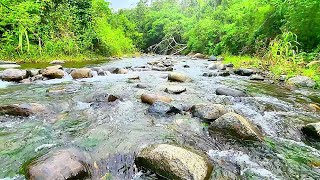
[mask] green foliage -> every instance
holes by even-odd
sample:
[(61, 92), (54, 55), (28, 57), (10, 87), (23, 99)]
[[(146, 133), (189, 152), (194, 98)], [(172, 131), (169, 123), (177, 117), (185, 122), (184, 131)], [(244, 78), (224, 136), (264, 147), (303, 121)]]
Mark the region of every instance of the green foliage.
[[(132, 40), (133, 36), (125, 31), (125, 27), (121, 27), (124, 23), (115, 27), (109, 23), (116, 14), (112, 13), (107, 2), (103, 0), (64, 0), (60, 1), (52, 0), (43, 0), (39, 1), (29, 0), (15, 0), (11, 1), (7, 0), (2, 0), (0, 4), (0, 37), (0, 58), (13, 59), (37, 59), (51, 57), (64, 57), (68, 56), (73, 57), (79, 56), (106, 55), (120, 55), (134, 52), (135, 50)], [(133, 31), (134, 27), (131, 27), (131, 31)]]

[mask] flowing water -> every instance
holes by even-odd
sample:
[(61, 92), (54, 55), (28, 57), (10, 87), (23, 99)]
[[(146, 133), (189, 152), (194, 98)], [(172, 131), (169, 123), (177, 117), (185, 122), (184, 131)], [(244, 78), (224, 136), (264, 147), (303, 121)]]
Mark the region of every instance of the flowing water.
[[(192, 60), (186, 57), (176, 57), (170, 60), (175, 63), (174, 71), (181, 72), (189, 76), (194, 81), (181, 84), (167, 81), (167, 72), (153, 71), (131, 71), (127, 74), (114, 74), (106, 76), (98, 76), (89, 79), (73, 80), (69, 77), (59, 80), (38, 81), (31, 84), (14, 84), (0, 81), (0, 105), (28, 103), (38, 103), (46, 106), (47, 112), (29, 117), (23, 117), (0, 116), (0, 178), (11, 179), (24, 179), (25, 168), (34, 159), (55, 149), (71, 147), (76, 147), (87, 152), (91, 157), (88, 164), (93, 167), (92, 178), (103, 177), (111, 177), (115, 179), (157, 179), (154, 175), (136, 168), (134, 164), (134, 157), (141, 148), (154, 143), (173, 143), (190, 148), (208, 155), (214, 164), (226, 162), (219, 167), (214, 168), (213, 179), (220, 177), (236, 177), (239, 173), (244, 173), (246, 177), (256, 179), (320, 179), (320, 158), (319, 143), (314, 140), (306, 139), (301, 132), (301, 127), (307, 123), (320, 121), (320, 113), (310, 110), (309, 104), (319, 104), (320, 91), (310, 89), (300, 89), (290, 90), (278, 85), (267, 82), (253, 82), (244, 77), (232, 75), (228, 77), (203, 77), (203, 73), (210, 71), (205, 68), (210, 62), (203, 60)], [(208, 130), (208, 124), (192, 117), (189, 113), (166, 117), (153, 116), (147, 113), (148, 105), (141, 103), (140, 96), (144, 93), (156, 93), (168, 96), (174, 99), (173, 104), (178, 107), (189, 106), (200, 103), (218, 103), (223, 104), (249, 119), (260, 128), (266, 137), (264, 142), (251, 142), (222, 136)], [(112, 61), (98, 66), (123, 68), (144, 66), (148, 62), (165, 58), (161, 56), (147, 57), (125, 59), (118, 61)], [(219, 87), (230, 87), (246, 91), (251, 97), (236, 98), (216, 95), (215, 90)], [(187, 87), (187, 92), (177, 95), (166, 94), (164, 90), (166, 86), (178, 84)], [(120, 97), (120, 101), (109, 103), (91, 102), (92, 98), (107, 94), (112, 94)], [(145, 84), (148, 88), (144, 89), (136, 88), (137, 83)], [(140, 81), (127, 79), (136, 75), (140, 75)], [(53, 89), (65, 89), (60, 93), (47, 92)], [(183, 68), (187, 64), (191, 68)]]

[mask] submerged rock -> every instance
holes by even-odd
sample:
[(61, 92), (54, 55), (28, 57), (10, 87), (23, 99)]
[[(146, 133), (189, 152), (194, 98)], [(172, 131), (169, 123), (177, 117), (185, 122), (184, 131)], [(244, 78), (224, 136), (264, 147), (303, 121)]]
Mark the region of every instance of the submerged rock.
[(229, 88), (224, 88), (220, 87), (222, 88), (217, 88), (216, 90), (216, 94), (219, 95), (223, 95), (235, 97), (246, 97), (247, 95), (247, 94), (241, 91)]
[(186, 88), (185, 87), (177, 86), (168, 86), (167, 88), (166, 86), (165, 92), (172, 94), (180, 94), (184, 92), (186, 92)]
[(83, 153), (75, 149), (64, 149), (66, 150), (61, 150), (53, 152), (43, 156), (36, 160), (31, 163), (27, 168), (28, 174), (28, 178), (31, 180), (53, 180), (78, 179), (82, 179), (89, 178), (89, 172), (85, 163), (86, 157)]
[(234, 73), (241, 76), (250, 76), (255, 73), (254, 72), (252, 69), (239, 68), (241, 69), (238, 69), (234, 70)]
[(73, 79), (77, 79), (88, 78), (92, 78), (93, 76), (92, 72), (90, 68), (82, 68), (80, 69), (76, 69), (71, 72), (71, 75)]
[(248, 177), (250, 177), (249, 179), (256, 179), (273, 180), (277, 180), (282, 178), (279, 178), (270, 171), (264, 168), (264, 167), (253, 161), (252, 161), (250, 156), (240, 151), (237, 151), (232, 149), (230, 150), (225, 151), (217, 150), (209, 150), (208, 154), (210, 158), (214, 163), (216, 165), (215, 169), (221, 168), (221, 174), (219, 173), (212, 173), (211, 179), (248, 179)]
[(4, 115), (17, 116), (27, 117), (33, 114), (31, 110), (31, 109), (26, 108), (18, 106), (19, 105), (8, 105), (4, 106), (0, 106), (0, 115)]
[(215, 132), (220, 132), (223, 134), (229, 134), (233, 136), (235, 136), (241, 139), (250, 140), (263, 140), (263, 136), (259, 129), (253, 124), (248, 120), (240, 115), (237, 114), (232, 112), (228, 112), (230, 113), (225, 114), (211, 123), (209, 128)]
[(320, 140), (320, 122), (316, 123), (312, 123), (308, 124), (303, 127), (302, 128), (302, 132), (309, 137), (314, 138)]
[(311, 87), (311, 88), (315, 86), (316, 85), (315, 81), (308, 77), (304, 76), (295, 76), (297, 77), (290, 78), (288, 81), (288, 83), (296, 86), (303, 87)]
[(180, 110), (172, 105), (169, 104), (165, 102), (159, 101), (157, 101), (153, 103), (148, 109), (148, 113), (162, 116), (169, 115), (171, 115), (181, 113), (181, 110)]
[(205, 158), (197, 154), (183, 148), (171, 145), (165, 144), (159, 144), (157, 145), (153, 145), (148, 147), (144, 149), (138, 154), (136, 162), (139, 165), (169, 179), (182, 179), (203, 180), (208, 179), (211, 173), (212, 167), (208, 163)]
[(169, 103), (173, 100), (172, 99), (168, 97), (160, 95), (154, 94), (142, 94), (141, 97), (141, 101), (144, 103), (150, 104), (151, 105), (157, 101), (161, 101)]
[(176, 72), (172, 72), (168, 74), (168, 80), (172, 81), (183, 82), (187, 82), (191, 81), (191, 79), (185, 75), (181, 73)]
[(221, 116), (228, 112), (227, 111), (226, 107), (220, 104), (199, 104), (191, 107), (191, 112), (194, 117), (197, 117), (203, 120), (208, 121), (213, 121), (217, 119)]
[(113, 71), (110, 71), (114, 74), (126, 74), (130, 71), (128, 69), (118, 68), (114, 69)]
[(13, 69), (7, 69), (2, 72), (1, 79), (5, 81), (16, 81), (16, 82), (20, 81), (25, 78), (27, 77), (27, 72), (25, 70)]

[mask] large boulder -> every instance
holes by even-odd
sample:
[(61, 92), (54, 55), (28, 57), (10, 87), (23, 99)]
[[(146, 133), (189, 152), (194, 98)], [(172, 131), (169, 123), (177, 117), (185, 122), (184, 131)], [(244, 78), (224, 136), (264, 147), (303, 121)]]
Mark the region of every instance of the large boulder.
[(73, 79), (77, 79), (88, 78), (92, 78), (93, 76), (92, 72), (90, 68), (79, 68), (81, 69), (76, 69), (71, 72), (71, 75)]
[(154, 94), (142, 94), (141, 97), (141, 101), (144, 103), (149, 104), (151, 105), (157, 101), (161, 101), (169, 103), (173, 100), (172, 99), (168, 97), (160, 95)]
[(195, 153), (180, 147), (175, 146), (166, 144), (159, 144), (157, 145), (153, 145), (142, 150), (138, 155), (136, 161), (137, 164), (156, 173), (169, 179), (185, 179), (185, 180), (189, 179), (196, 180), (204, 180), (209, 178), (212, 171), (212, 168), (205, 158)]
[(184, 74), (176, 72), (172, 72), (168, 74), (168, 80), (172, 81), (181, 82), (188, 82), (192, 80), (187, 76)]
[(54, 66), (50, 66), (46, 68), (46, 69), (42, 71), (42, 76), (50, 79), (59, 79), (63, 78), (65, 74), (63, 70), (62, 71), (62, 67), (61, 65), (58, 65)]
[(181, 113), (181, 110), (180, 110), (172, 105), (168, 103), (161, 101), (157, 101), (153, 103), (148, 109), (148, 113), (161, 116), (169, 115), (173, 115), (176, 114)]
[(310, 123), (306, 125), (303, 127), (302, 128), (302, 132), (309, 137), (311, 138), (318, 139), (319, 141), (320, 137), (320, 122), (316, 123)]
[(86, 155), (79, 151), (74, 149), (64, 149), (66, 150), (61, 150), (50, 153), (41, 157), (34, 161), (27, 167), (28, 175), (28, 179), (33, 180), (56, 180), (77, 179), (82, 179), (89, 178), (89, 172), (87, 168), (88, 166), (84, 163), (86, 159)]
[(238, 137), (238, 138), (248, 140), (263, 140), (263, 136), (259, 129), (253, 124), (248, 120), (240, 115), (232, 112), (229, 112), (220, 117), (210, 124), (210, 129), (214, 132), (221, 132), (221, 134), (227, 134)]
[(25, 70), (13, 69), (7, 69), (2, 72), (1, 79), (5, 81), (20, 81), (25, 78), (27, 77), (27, 72)]
[(218, 95), (222, 95), (236, 97), (246, 97), (247, 95), (247, 94), (241, 91), (235, 89), (227, 88), (219, 87), (221, 88), (217, 88), (216, 90), (216, 94)]
[(223, 115), (228, 112), (228, 111), (225, 106), (224, 106), (220, 104), (198, 104), (191, 107), (191, 112), (194, 117), (197, 117), (203, 120), (208, 121), (213, 121), (217, 119)]
[(296, 86), (303, 87), (311, 87), (311, 88), (315, 86), (316, 85), (315, 81), (308, 77), (304, 76), (295, 76), (297, 77), (290, 78), (288, 81), (288, 83)]

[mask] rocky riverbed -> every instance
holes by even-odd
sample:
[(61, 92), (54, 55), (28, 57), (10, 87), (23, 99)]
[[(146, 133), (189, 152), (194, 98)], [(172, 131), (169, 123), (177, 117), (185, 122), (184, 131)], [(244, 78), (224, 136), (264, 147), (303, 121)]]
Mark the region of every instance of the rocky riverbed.
[(225, 64), (218, 58), (202, 59), (183, 56), (145, 56), (137, 58), (127, 58), (98, 65), (74, 68), (65, 68), (63, 62), (57, 62), (43, 69), (6, 69), (1, 72), (0, 91), (0, 178), (9, 179), (156, 179), (271, 179), (320, 179), (320, 146), (319, 142), (320, 130), (320, 91), (312, 88), (315, 82), (305, 77), (296, 77), (288, 81), (289, 85), (269, 79), (267, 73), (257, 69), (234, 69), (232, 64)]

